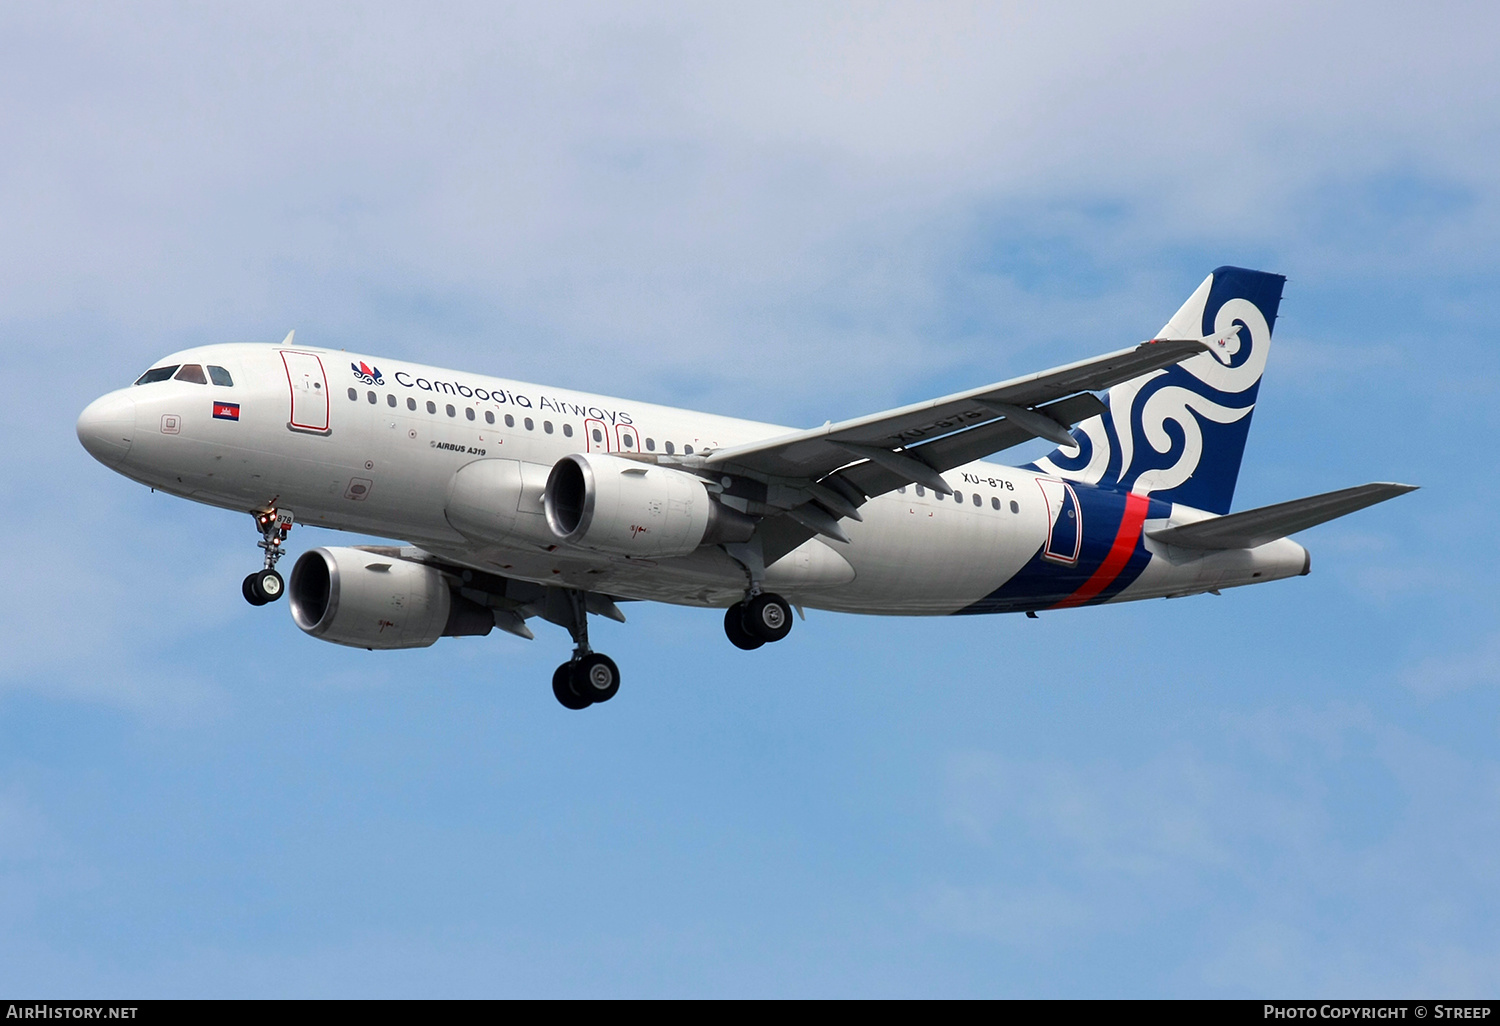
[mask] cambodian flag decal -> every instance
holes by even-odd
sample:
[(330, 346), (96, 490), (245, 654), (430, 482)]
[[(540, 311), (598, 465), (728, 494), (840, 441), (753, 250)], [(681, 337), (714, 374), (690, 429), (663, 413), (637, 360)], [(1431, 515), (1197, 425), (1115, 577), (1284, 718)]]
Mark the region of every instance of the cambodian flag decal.
[(220, 402), (214, 401), (212, 418), (234, 421), (239, 420), (240, 407), (239, 403)]

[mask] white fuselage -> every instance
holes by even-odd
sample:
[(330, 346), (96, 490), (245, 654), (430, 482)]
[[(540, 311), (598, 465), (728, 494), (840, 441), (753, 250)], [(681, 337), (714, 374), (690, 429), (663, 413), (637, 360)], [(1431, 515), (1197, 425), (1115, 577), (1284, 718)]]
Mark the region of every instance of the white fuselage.
[[(614, 556), (560, 544), (543, 515), (542, 492), (553, 464), (571, 453), (604, 452), (682, 457), (789, 433), (784, 427), (311, 347), (237, 344), (201, 347), (172, 355), (158, 363), (216, 365), (230, 372), (233, 386), (169, 380), (122, 389), (97, 400), (80, 420), (80, 436), (99, 459), (134, 480), (185, 498), (241, 512), (280, 507), (299, 523), (400, 539), (450, 561), (514, 578), (629, 598), (708, 606), (729, 606), (745, 594), (746, 570), (720, 546), (706, 545), (687, 556), (656, 560)], [(842, 520), (850, 545), (814, 537), (767, 568), (766, 586), (808, 607), (881, 614), (947, 614), (963, 611), (991, 595), (1036, 559), (1058, 514), (1043, 486), (1053, 479), (1019, 468), (979, 461), (944, 474), (960, 501), (910, 487), (873, 498), (860, 509), (864, 521)], [(1306, 551), (1285, 539), (1252, 549), (1210, 553), (1175, 551), (1143, 538), (1151, 560), (1112, 601), (1185, 594), (1296, 575), (1306, 568)], [(524, 484), (512, 536), (500, 542), (465, 537), (445, 515), (456, 471), (476, 460), (515, 460)], [(1148, 524), (1185, 523), (1207, 515), (1174, 506)], [(1035, 608), (1057, 603), (1043, 594)]]

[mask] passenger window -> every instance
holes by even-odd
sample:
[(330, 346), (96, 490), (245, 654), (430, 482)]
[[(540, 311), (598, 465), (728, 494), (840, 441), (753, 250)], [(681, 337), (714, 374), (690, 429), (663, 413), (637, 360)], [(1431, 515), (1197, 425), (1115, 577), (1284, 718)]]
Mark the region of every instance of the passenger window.
[(175, 376), (176, 380), (199, 384), (207, 384), (207, 379), (201, 365), (189, 365), (183, 365)]
[(602, 444), (603, 438), (602, 432), (597, 428), (592, 430), (591, 434), (594, 442)]
[(466, 419), (470, 421), (475, 421), (475, 414), (473, 408), (466, 408), (465, 411)]
[(155, 368), (147, 371), (134, 383), (137, 385), (150, 384), (170, 379), (177, 369), (178, 364), (165, 367)]
[(671, 441), (665, 441), (665, 451), (669, 456), (675, 453), (674, 443)]
[(907, 490), (906, 486), (902, 485), (897, 488), (898, 493), (902, 494), (906, 494)]
[(964, 501), (963, 493), (959, 491), (954, 491), (954, 501), (959, 504), (962, 504)]
[(485, 417), (486, 423), (491, 425), (495, 424), (495, 417), (493, 411), (485, 411)]
[(219, 366), (209, 365), (207, 368), (209, 376), (213, 384), (220, 386), (233, 387), (233, 381), (229, 372), (224, 368)]
[(975, 493), (972, 497), (972, 502), (975, 507), (982, 507), (982, 500), (979, 494)]
[(1017, 501), (1013, 500), (1009, 503), (1011, 512), (1014, 514), (1019, 513), (1019, 505)]
[(684, 445), (684, 453), (688, 455), (693, 454), (693, 446), (689, 445)]
[(655, 451), (655, 443), (654, 439), (648, 437), (645, 442), (647, 450), (653, 452)]
[(515, 426), (514, 417), (507, 413), (504, 418), (505, 427), (512, 428)]
[(532, 419), (528, 417), (524, 419), (524, 426), (527, 431), (534, 430), (534, 423)]
[(999, 499), (995, 497), (991, 497), (991, 502), (992, 508), (997, 511), (1001, 509), (1001, 504)]
[(358, 394), (356, 389), (352, 387), (348, 389), (348, 397), (350, 401), (358, 401)]
[(544, 421), (543, 425), (545, 433), (551, 434), (554, 433), (554, 424), (550, 421)]
[(369, 391), (367, 394), (368, 402), (371, 404), (377, 404), (378, 398), (374, 391)]
[(573, 427), (569, 424), (563, 424), (563, 435), (570, 438), (573, 436)]
[(435, 415), (437, 411), (436, 404), (432, 401), (426, 401), (426, 409), (429, 414)]
[(397, 406), (397, 398), (392, 394), (387, 394), (387, 402), (389, 407), (394, 408)]
[(919, 497), (925, 497), (925, 488), (919, 484), (915, 486), (915, 494)]
[(409, 411), (414, 411), (417, 409), (417, 405), (415, 399), (408, 397), (407, 402), (407, 407)]
[(623, 436), (623, 443), (625, 447), (630, 448), (634, 447), (634, 440), (633, 436), (627, 433), (627, 434)]
[(445, 408), (447, 416), (451, 418), (456, 417), (456, 408), (451, 404), (447, 404)]

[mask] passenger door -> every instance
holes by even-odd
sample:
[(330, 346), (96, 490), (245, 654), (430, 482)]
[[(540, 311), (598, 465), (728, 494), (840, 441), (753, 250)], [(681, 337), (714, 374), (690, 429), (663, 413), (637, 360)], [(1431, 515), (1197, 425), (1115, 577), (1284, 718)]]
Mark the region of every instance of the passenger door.
[(331, 433), (328, 389), (326, 377), (320, 358), (316, 354), (282, 350), (281, 355), (290, 388), (290, 412), (288, 426), (294, 430), (327, 435)]
[(1039, 478), (1037, 482), (1045, 498), (1048, 517), (1048, 536), (1042, 554), (1045, 559), (1067, 565), (1074, 565), (1078, 561), (1083, 533), (1082, 512), (1075, 492), (1070, 484), (1059, 480)]

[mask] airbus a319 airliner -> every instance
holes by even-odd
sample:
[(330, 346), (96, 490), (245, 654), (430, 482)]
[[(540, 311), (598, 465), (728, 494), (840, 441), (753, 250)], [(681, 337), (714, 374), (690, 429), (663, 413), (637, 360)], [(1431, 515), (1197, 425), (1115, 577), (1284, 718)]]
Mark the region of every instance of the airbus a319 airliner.
[[(321, 640), (369, 649), (423, 648), (442, 638), (504, 631), (531, 639), (527, 620), (540, 618), (570, 631), (574, 655), (553, 674), (553, 693), (570, 710), (610, 700), (620, 687), (618, 667), (589, 646), (588, 615), (624, 620), (619, 601), (648, 600), (721, 609), (731, 643), (748, 651), (787, 637), (796, 607), (893, 616), (1025, 612), (1200, 593), (1307, 574), (1311, 557), (1288, 535), (1410, 490), (1412, 486), (1379, 482), (1238, 513), (1228, 512), (1284, 285), (1283, 276), (1223, 266), (1212, 273), (1152, 340), (1105, 356), (851, 420), (799, 430), (295, 344), (214, 344), (165, 356), (133, 384), (90, 403), (76, 422), (81, 444), (104, 465), (154, 489), (255, 517), (264, 563), (241, 587), (251, 605), (288, 598), (296, 626)], [(287, 584), (275, 568), (294, 523), (397, 539), (398, 546), (315, 547), (297, 558)], [(1056, 451), (1020, 468), (983, 459), (1035, 437), (1056, 442)]]

